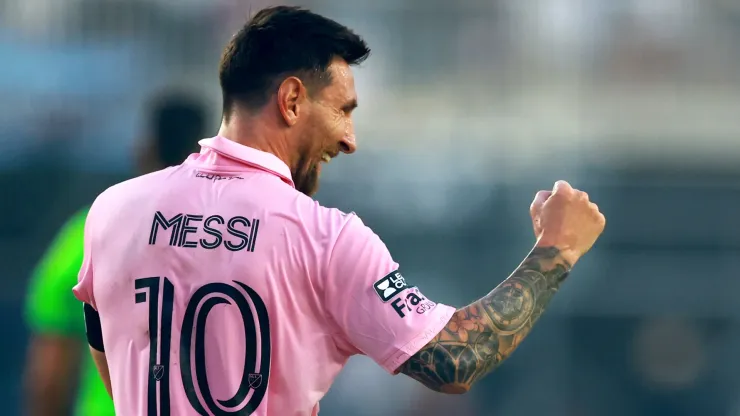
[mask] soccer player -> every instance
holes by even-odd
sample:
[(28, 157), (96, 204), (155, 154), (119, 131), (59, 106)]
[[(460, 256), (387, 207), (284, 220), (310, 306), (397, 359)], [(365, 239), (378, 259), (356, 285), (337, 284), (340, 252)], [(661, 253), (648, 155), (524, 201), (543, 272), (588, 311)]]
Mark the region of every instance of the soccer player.
[[(57, 416), (65, 414), (75, 394), (74, 381), (79, 380), (74, 414), (78, 416), (105, 416), (114, 414), (113, 403), (86, 348), (84, 320), (79, 311), (79, 304), (70, 291), (77, 281), (77, 276), (83, 260), (83, 232), (88, 206), (71, 217), (61, 229), (33, 273), (26, 306), (27, 322), (33, 334), (29, 347), (26, 374), (27, 416)], [(194, 150), (198, 140), (205, 132), (206, 111), (204, 105), (194, 98), (178, 93), (159, 96), (152, 109), (150, 124), (151, 132), (139, 154), (139, 171), (146, 172), (161, 169), (168, 166), (178, 164)]]
[(74, 293), (84, 304), (88, 343), (120, 415), (317, 415), (319, 402), (351, 355), (366, 354), (391, 374), (404, 373), (437, 392), (462, 393), (508, 358), (530, 331), (579, 258), (587, 252), (603, 230), (605, 219), (586, 194), (561, 181), (550, 191), (539, 191), (530, 209), (537, 243), (515, 272), (488, 295), (460, 310), (428, 300), (403, 274), (383, 243), (357, 216), (322, 206), (309, 197), (316, 191), (321, 170), (339, 153), (352, 154), (357, 148), (351, 116), (358, 104), (351, 68), (370, 54), (364, 40), (344, 26), (303, 9), (281, 6), (260, 10), (230, 41), (220, 63), (220, 79), (223, 95), (223, 120), (218, 136), (200, 141), (201, 151), (176, 166), (113, 186), (96, 198), (85, 225), (85, 258)]

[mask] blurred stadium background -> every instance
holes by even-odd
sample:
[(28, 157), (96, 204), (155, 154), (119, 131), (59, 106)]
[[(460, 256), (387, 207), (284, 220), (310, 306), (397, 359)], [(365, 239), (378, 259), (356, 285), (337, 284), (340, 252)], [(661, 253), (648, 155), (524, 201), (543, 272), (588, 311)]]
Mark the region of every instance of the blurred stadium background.
[[(561, 178), (590, 193), (609, 219), (604, 237), (576, 270), (528, 341), (499, 371), (464, 397), (436, 396), (402, 376), (390, 377), (365, 358), (354, 358), (321, 405), (321, 415), (565, 415), (582, 416), (740, 415), (740, 273), (740, 43), (740, 2), (732, 0), (307, 0), (300, 4), (354, 27), (374, 48), (373, 57), (356, 72), (361, 105), (356, 117), (360, 151), (324, 170), (320, 202), (358, 213), (382, 236), (407, 275), (433, 299), (459, 307), (484, 294), (509, 274), (533, 243), (527, 209), (534, 193)], [(269, 0), (0, 0), (0, 215), (0, 249), (4, 282), (0, 297), (3, 339), (0, 343), (0, 402), (6, 415), (22, 415), (21, 376), (28, 334), (21, 315), (29, 273), (62, 222), (107, 186), (132, 174), (134, 149), (146, 129), (146, 100), (164, 88), (183, 88), (202, 95), (212, 109), (211, 132), (216, 133), (221, 107), (216, 71), (220, 48), (251, 12), (273, 3)]]

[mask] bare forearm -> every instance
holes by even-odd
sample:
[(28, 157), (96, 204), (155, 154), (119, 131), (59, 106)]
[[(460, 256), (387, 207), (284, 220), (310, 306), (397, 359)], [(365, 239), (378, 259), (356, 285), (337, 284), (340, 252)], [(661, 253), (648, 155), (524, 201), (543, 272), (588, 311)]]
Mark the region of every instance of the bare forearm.
[(97, 350), (90, 346), (90, 352), (97, 368), (100, 376), (104, 384), (109, 395), (113, 398), (109, 369), (105, 353)]
[(48, 416), (65, 414), (71, 402), (73, 391), (72, 385), (77, 376), (77, 372), (81, 356), (79, 343), (73, 339), (56, 336), (37, 335), (31, 340), (25, 377), (26, 411), (29, 416)]
[(447, 325), (436, 337), (402, 366), (401, 371), (434, 390), (447, 393), (462, 393), (470, 389), (473, 383), (485, 376), (511, 355), (529, 333), (569, 273), (571, 266), (555, 247), (536, 247), (513, 274), (486, 296), (465, 308), (459, 309)]

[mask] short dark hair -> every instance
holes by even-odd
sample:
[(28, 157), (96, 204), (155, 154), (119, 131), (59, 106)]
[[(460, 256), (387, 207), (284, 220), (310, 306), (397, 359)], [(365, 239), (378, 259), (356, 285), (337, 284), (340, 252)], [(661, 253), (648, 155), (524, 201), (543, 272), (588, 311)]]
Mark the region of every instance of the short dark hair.
[(197, 151), (197, 142), (205, 136), (207, 128), (207, 107), (203, 100), (193, 95), (178, 90), (157, 95), (152, 102), (149, 122), (155, 153), (156, 160), (164, 166), (179, 165), (190, 154)]
[(341, 58), (350, 65), (360, 64), (369, 56), (370, 50), (365, 41), (350, 29), (332, 20), (299, 7), (277, 6), (263, 9), (253, 16), (232, 39), (225, 49), (220, 62), (219, 77), (223, 95), (224, 113), (227, 117), (236, 101), (251, 110), (260, 109), (267, 103), (279, 84), (287, 76), (299, 76), (309, 89), (319, 89), (330, 84), (331, 78), (327, 70), (333, 59)]

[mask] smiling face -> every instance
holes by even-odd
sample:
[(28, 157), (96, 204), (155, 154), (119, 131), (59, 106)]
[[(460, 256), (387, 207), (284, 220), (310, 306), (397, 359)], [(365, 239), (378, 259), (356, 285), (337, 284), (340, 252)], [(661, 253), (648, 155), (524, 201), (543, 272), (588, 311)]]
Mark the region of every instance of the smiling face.
[(331, 82), (316, 92), (305, 101), (305, 117), (298, 127), (296, 138), (298, 149), (298, 155), (292, 169), (292, 175), (297, 190), (309, 196), (314, 195), (317, 191), (322, 164), (327, 163), (341, 152), (351, 155), (356, 149), (356, 141), (352, 117), (352, 112), (357, 106), (357, 98), (352, 71), (347, 63), (340, 59), (335, 59), (328, 68)]

